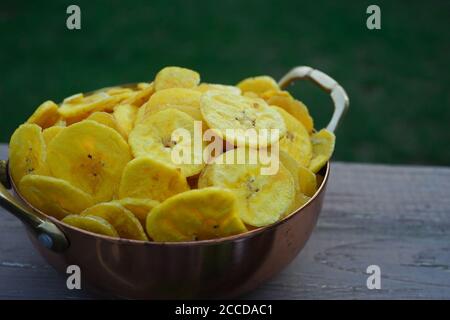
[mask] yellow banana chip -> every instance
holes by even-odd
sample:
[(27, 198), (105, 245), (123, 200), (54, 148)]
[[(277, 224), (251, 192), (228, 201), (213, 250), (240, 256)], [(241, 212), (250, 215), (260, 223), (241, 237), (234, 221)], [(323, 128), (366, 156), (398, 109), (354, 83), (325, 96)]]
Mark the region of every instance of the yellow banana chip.
[[(243, 149), (234, 149), (224, 153), (216, 158), (212, 163), (208, 165), (202, 173), (199, 180), (199, 188), (214, 186), (230, 189), (237, 197), (240, 217), (246, 224), (258, 227), (269, 225), (279, 220), (282, 215), (291, 207), (295, 197), (295, 186), (293, 177), (285, 167), (280, 163), (276, 173), (263, 175), (261, 170), (262, 166), (260, 163), (252, 164), (249, 161), (244, 164), (237, 164), (238, 154)], [(233, 159), (231, 165), (228, 159)]]
[(151, 97), (145, 107), (149, 110), (157, 106), (172, 105), (182, 105), (200, 108), (200, 100), (202, 93), (192, 89), (180, 88), (171, 88), (158, 91)]
[(279, 87), (276, 81), (272, 78), (268, 76), (256, 76), (258, 77), (254, 77), (248, 78), (243, 80), (237, 84), (237, 87), (241, 89), (243, 93), (248, 92), (253, 92), (259, 95), (260, 95), (267, 91), (272, 90), (279, 90)]
[(81, 121), (86, 118), (91, 114), (97, 111), (112, 111), (114, 106), (118, 103), (118, 98), (114, 96), (110, 95), (105, 92), (99, 92), (86, 97), (83, 97), (81, 101), (77, 100), (77, 102), (63, 103), (59, 109), (59, 112), (64, 119), (70, 124)]
[[(217, 91), (210, 91), (202, 95), (201, 102), (201, 112), (208, 126), (213, 130), (222, 138), (228, 142), (233, 143), (239, 146), (262, 147), (268, 146), (285, 134), (286, 128), (283, 119), (279, 113), (268, 106), (264, 100), (260, 99), (254, 99), (238, 95), (230, 94)], [(254, 129), (257, 135), (246, 135), (247, 129)], [(272, 130), (276, 130), (278, 134), (273, 134)]]
[(140, 240), (144, 241), (148, 239), (141, 224), (138, 219), (134, 216), (132, 212), (126, 209), (118, 203), (114, 202), (104, 202), (106, 203), (101, 203), (87, 209), (80, 214), (83, 216), (96, 216), (102, 218), (110, 223), (114, 228), (117, 232), (121, 238), (136, 240)]
[(47, 162), (53, 176), (66, 180), (82, 190), (92, 195), (96, 202), (110, 201), (117, 192), (123, 169), (127, 163), (131, 160), (131, 153), (128, 145), (122, 137), (115, 130), (90, 120), (86, 120), (79, 123), (74, 124), (66, 128), (55, 137), (50, 143), (48, 147)]
[[(185, 105), (161, 105), (154, 107), (149, 110), (146, 110), (144, 118), (156, 113), (157, 113), (163, 110), (170, 109), (174, 109), (185, 113), (197, 121), (203, 121), (202, 115), (200, 109), (198, 108), (193, 107)], [(203, 124), (203, 130), (207, 129), (207, 125)]]
[[(180, 169), (183, 175), (187, 177), (192, 176), (199, 173), (204, 168), (203, 155), (203, 145), (197, 147), (194, 143), (196, 133), (195, 132), (194, 119), (185, 113), (172, 109), (167, 109), (151, 115), (141, 122), (136, 125), (129, 136), (129, 143), (135, 157), (149, 156), (162, 162), (169, 163)], [(189, 134), (189, 139), (181, 136), (174, 137), (173, 134), (176, 129), (178, 133), (182, 131)], [(186, 156), (186, 159), (182, 159), (181, 154)], [(178, 159), (173, 158), (177, 155), (180, 155)]]
[[(117, 86), (112, 86), (114, 87), (109, 87), (100, 89), (95, 91), (93, 94), (94, 95), (102, 94), (106, 94), (112, 97), (114, 97), (115, 103), (118, 104), (125, 100), (134, 98), (135, 97), (137, 92), (131, 88), (127, 87)], [(105, 111), (112, 112), (112, 108), (108, 108), (103, 111)]]
[(283, 109), (278, 107), (272, 106), (283, 118), (284, 122), (286, 126), (286, 132), (285, 136), (280, 139), (279, 144), (280, 149), (286, 152), (290, 155), (303, 166), (308, 166), (311, 160), (312, 156), (312, 148), (310, 138), (308, 133), (302, 124), (295, 118)]
[(253, 92), (249, 91), (242, 94), (242, 95), (246, 97), (251, 98), (257, 99), (261, 97), (257, 94)]
[(16, 185), (18, 185), (23, 176), (30, 174), (47, 174), (46, 159), (46, 152), (45, 143), (40, 126), (33, 124), (23, 124), (14, 133), (11, 138), (9, 148), (9, 166), (12, 178)]
[(94, 233), (111, 237), (118, 238), (119, 236), (117, 232), (111, 224), (103, 218), (95, 216), (68, 215), (61, 221), (74, 227)]
[(67, 125), (66, 121), (62, 119), (61, 119), (57, 121), (54, 126), (62, 127), (66, 127)]
[(218, 84), (202, 83), (197, 87), (194, 89), (202, 93), (213, 90), (218, 91), (222, 91), (228, 93), (239, 95), (242, 93), (240, 88), (239, 88), (235, 86)]
[(85, 119), (87, 120), (91, 120), (115, 130), (116, 131), (122, 135), (122, 137), (126, 138), (127, 137), (125, 133), (121, 129), (118, 124), (115, 118), (112, 114), (105, 112), (95, 112), (90, 115), (90, 116)]
[(279, 160), (283, 165), (291, 174), (294, 182), (296, 193), (297, 195), (300, 191), (300, 189), (299, 172), (298, 174), (300, 164), (291, 156), (286, 152), (282, 150), (279, 150)]
[(42, 131), (43, 137), (46, 144), (48, 146), (49, 144), (57, 134), (58, 134), (65, 128), (61, 126), (52, 126), (54, 127), (50, 127)]
[(36, 124), (44, 129), (52, 126), (60, 119), (60, 115), (58, 111), (58, 105), (51, 101), (46, 101), (39, 106), (31, 117), (27, 121), (27, 123), (32, 124)]
[(133, 213), (143, 226), (145, 226), (146, 217), (154, 207), (156, 207), (160, 202), (155, 200), (149, 199), (127, 198), (117, 200), (117, 202), (127, 209)]
[(107, 94), (112, 95), (119, 95), (130, 94), (134, 92), (132, 89), (124, 87), (116, 86), (118, 87), (111, 87), (104, 90)]
[(119, 130), (125, 138), (128, 138), (129, 133), (131, 132), (134, 126), (139, 108), (135, 106), (130, 104), (119, 104), (114, 109), (113, 115), (117, 123)]
[(193, 190), (183, 193), (177, 195), (168, 199), (153, 209), (147, 218), (146, 227), (149, 236), (156, 241), (164, 242), (191, 241), (204, 240), (235, 235), (246, 231), (244, 224), (239, 218), (236, 198), (233, 193), (226, 189), (214, 188), (206, 188), (199, 190)]
[(139, 108), (137, 112), (136, 118), (134, 123), (134, 127), (135, 126), (141, 122), (142, 122), (146, 113), (145, 104)]
[(153, 86), (153, 82), (149, 83), (145, 82), (141, 82), (137, 84), (136, 87), (138, 90), (142, 90), (147, 88), (151, 86)]
[(298, 170), (300, 186), (300, 191), (305, 195), (309, 197), (311, 197), (316, 193), (317, 189), (317, 179), (315, 174), (309, 169), (305, 167), (301, 166), (299, 166)]
[(166, 89), (156, 92), (142, 108), (145, 108), (137, 123), (140, 122), (150, 115), (165, 109), (173, 108), (186, 113), (193, 117), (196, 120), (202, 121), (200, 109), (200, 103), (201, 93), (192, 89), (178, 88), (169, 88), (171, 89)]
[(301, 101), (295, 99), (286, 91), (269, 91), (265, 93), (264, 92), (263, 97), (267, 102), (270, 105), (278, 106), (286, 111), (302, 123), (309, 134), (313, 131), (314, 126), (313, 122), (313, 118), (311, 117), (307, 108)]
[(143, 87), (137, 91), (131, 95), (128, 99), (121, 101), (122, 104), (130, 104), (135, 106), (140, 107), (148, 101), (155, 91), (154, 89), (154, 85), (150, 83), (150, 85)]
[(194, 88), (199, 84), (200, 80), (200, 75), (196, 72), (192, 70), (184, 68), (176, 67), (166, 67), (161, 70), (157, 73), (154, 83), (156, 92), (157, 91), (170, 88)]
[(63, 104), (75, 104), (80, 103), (82, 102), (84, 98), (84, 94), (82, 93), (77, 93), (65, 98), (63, 101)]
[(69, 214), (78, 214), (94, 204), (92, 197), (88, 194), (75, 187), (66, 181), (48, 176), (32, 175), (23, 177), (18, 187), (21, 195), (35, 208), (50, 216), (60, 219)]
[(124, 170), (119, 191), (119, 198), (135, 198), (152, 199), (162, 201), (176, 194), (189, 190), (189, 185), (179, 169), (171, 165), (148, 156), (144, 156), (135, 159), (128, 163)]
[(280, 160), (283, 165), (291, 174), (294, 180), (296, 192), (295, 199), (291, 207), (286, 211), (285, 215), (290, 213), (294, 211), (304, 205), (316, 191), (316, 177), (314, 173), (308, 169), (302, 166), (293, 158), (287, 153), (281, 150), (280, 151), (279, 156)]
[(326, 129), (323, 129), (318, 132), (314, 133), (311, 137), (312, 146), (313, 150), (313, 154), (311, 162), (309, 168), (312, 172), (317, 173), (328, 161), (331, 157), (334, 151), (335, 143), (335, 135), (331, 132)]

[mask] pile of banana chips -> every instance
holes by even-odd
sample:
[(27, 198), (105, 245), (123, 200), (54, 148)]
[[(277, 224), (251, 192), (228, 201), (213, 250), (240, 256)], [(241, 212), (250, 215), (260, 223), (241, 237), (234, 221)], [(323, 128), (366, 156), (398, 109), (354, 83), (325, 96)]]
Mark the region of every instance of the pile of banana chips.
[[(317, 191), (316, 174), (330, 158), (334, 149), (335, 135), (325, 129), (315, 132), (312, 118), (304, 104), (281, 89), (271, 77), (261, 76), (244, 79), (235, 86), (200, 82), (200, 75), (195, 71), (178, 67), (167, 67), (158, 72), (152, 83), (143, 82), (130, 87), (110, 87), (85, 95), (80, 93), (68, 97), (59, 105), (51, 101), (42, 103), (26, 123), (20, 126), (11, 137), (9, 163), (11, 176), (21, 196), (33, 207), (74, 227), (110, 237), (162, 242), (194, 241), (226, 237), (275, 223), (305, 204)], [(268, 167), (257, 155), (263, 152), (276, 155), (279, 162), (270, 173), (262, 171)], [(243, 161), (241, 156), (256, 154), (253, 161)]]

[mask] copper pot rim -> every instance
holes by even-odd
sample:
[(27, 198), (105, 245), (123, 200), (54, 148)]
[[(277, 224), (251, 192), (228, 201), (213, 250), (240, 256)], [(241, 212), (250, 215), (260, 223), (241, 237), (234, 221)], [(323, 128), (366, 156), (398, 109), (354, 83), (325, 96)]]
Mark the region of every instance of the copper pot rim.
[(327, 162), (324, 167), (325, 171), (322, 182), (314, 195), (302, 206), (298, 208), (282, 219), (268, 226), (258, 228), (239, 234), (226, 237), (205, 240), (172, 242), (163, 242), (147, 241), (119, 238), (115, 238), (108, 236), (98, 234), (71, 226), (53, 217), (46, 214), (40, 210), (32, 206), (26, 199), (22, 197), (15, 184), (12, 178), (10, 179), (13, 189), (18, 197), (35, 212), (43, 216), (57, 225), (61, 225), (65, 228), (69, 229), (73, 231), (105, 241), (116, 243), (122, 245), (172, 246), (196, 246), (225, 243), (247, 239), (269, 230), (274, 229), (281, 225), (289, 222), (295, 215), (300, 214), (307, 207), (323, 192), (329, 176), (330, 170), (330, 162)]

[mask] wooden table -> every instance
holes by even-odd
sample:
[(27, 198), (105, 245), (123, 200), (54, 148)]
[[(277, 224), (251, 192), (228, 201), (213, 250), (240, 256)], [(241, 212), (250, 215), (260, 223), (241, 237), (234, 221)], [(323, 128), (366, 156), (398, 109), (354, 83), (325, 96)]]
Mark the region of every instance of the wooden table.
[[(318, 224), (305, 248), (288, 267), (272, 280), (243, 298), (256, 299), (358, 299), (450, 298), (450, 168), (406, 166), (394, 166), (342, 163), (332, 163), (332, 172), (324, 206)], [(94, 295), (85, 291), (68, 291), (64, 277), (58, 274), (35, 252), (25, 234), (23, 226), (9, 214), (0, 210), (0, 299), (20, 298), (45, 299), (93, 299)], [(370, 265), (378, 265), (381, 270), (381, 290), (368, 290), (366, 283), (368, 276), (365, 269)], [(0, 145), (0, 158), (6, 158), (6, 145)]]

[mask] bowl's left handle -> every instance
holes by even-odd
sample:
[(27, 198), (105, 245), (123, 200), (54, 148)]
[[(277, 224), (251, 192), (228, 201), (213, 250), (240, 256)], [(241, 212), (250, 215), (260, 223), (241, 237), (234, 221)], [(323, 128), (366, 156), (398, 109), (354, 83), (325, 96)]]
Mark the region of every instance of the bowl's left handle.
[(55, 224), (33, 212), (32, 210), (24, 205), (7, 190), (11, 188), (8, 171), (8, 163), (4, 160), (0, 160), (0, 206), (7, 210), (18, 218), (31, 230), (32, 230), (40, 243), (47, 248), (56, 252), (61, 252), (67, 249), (69, 245), (69, 242), (64, 234)]

